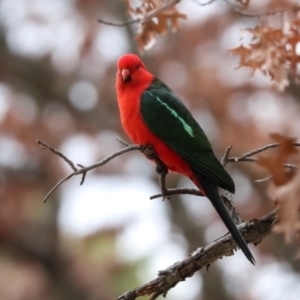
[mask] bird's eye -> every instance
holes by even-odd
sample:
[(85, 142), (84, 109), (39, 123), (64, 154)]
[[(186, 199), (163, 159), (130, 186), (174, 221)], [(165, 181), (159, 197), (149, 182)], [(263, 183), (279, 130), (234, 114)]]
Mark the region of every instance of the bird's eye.
[(137, 71), (140, 67), (138, 64), (136, 67)]

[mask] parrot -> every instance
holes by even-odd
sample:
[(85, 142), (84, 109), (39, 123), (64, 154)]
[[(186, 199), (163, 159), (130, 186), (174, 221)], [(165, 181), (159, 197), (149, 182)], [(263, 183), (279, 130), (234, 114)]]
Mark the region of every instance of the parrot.
[(230, 216), (219, 194), (219, 188), (235, 193), (235, 185), (233, 180), (216, 157), (206, 135), (189, 110), (171, 88), (149, 72), (140, 58), (134, 54), (125, 54), (119, 58), (117, 63), (116, 86), (117, 99), (122, 126), (125, 132), (134, 144), (143, 145), (151, 145), (158, 157), (165, 165), (169, 171), (179, 173), (189, 178), (210, 201), (234, 239), (248, 260), (255, 266), (255, 260), (244, 239)]

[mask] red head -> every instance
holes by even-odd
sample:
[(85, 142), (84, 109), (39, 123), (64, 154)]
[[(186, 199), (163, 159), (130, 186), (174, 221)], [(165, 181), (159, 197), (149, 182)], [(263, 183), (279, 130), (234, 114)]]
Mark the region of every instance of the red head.
[(118, 61), (117, 65), (118, 69), (117, 76), (117, 90), (123, 90), (127, 88), (125, 87), (132, 88), (146, 88), (150, 84), (153, 79), (153, 75), (152, 75), (146, 70), (145, 66), (138, 56), (133, 54), (126, 54), (121, 57)]

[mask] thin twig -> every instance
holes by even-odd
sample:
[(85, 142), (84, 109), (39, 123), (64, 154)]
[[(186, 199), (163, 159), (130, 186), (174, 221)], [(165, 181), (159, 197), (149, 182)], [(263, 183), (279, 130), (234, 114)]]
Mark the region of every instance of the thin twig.
[(201, 192), (200, 190), (184, 188), (170, 188), (168, 189), (167, 189), (163, 192), (159, 194), (156, 194), (150, 197), (150, 200), (152, 200), (157, 198), (164, 197), (164, 198), (168, 196), (177, 195), (191, 195), (200, 196), (204, 196)]
[[(160, 174), (159, 179), (159, 186), (160, 186), (163, 197), (163, 200), (165, 200), (165, 198), (169, 196), (167, 195), (166, 180), (166, 175), (168, 174), (163, 173), (165, 174)], [(151, 198), (150, 199), (151, 201)]]
[[(282, 165), (288, 169), (285, 172), (287, 173), (292, 171), (298, 168), (296, 165), (288, 164), (284, 164)], [(256, 179), (255, 182), (260, 183), (268, 181), (272, 179), (274, 177), (272, 176), (268, 176), (268, 177), (260, 179)]]
[[(250, 161), (252, 160), (247, 160), (245, 159), (254, 155), (262, 152), (268, 149), (280, 147), (281, 145), (277, 143), (271, 143), (273, 144), (269, 144), (262, 147), (249, 152), (244, 153), (242, 156), (238, 157), (232, 157), (228, 158), (228, 161), (232, 162), (233, 161)], [(294, 142), (293, 145), (297, 147), (300, 147), (300, 143), (298, 142)]]
[(77, 170), (77, 168), (76, 168), (74, 163), (59, 151), (47, 144), (46, 143), (39, 140), (36, 140), (37, 143), (42, 146), (43, 149), (48, 149), (52, 152), (60, 157), (68, 163), (75, 173)]
[(105, 164), (116, 157), (128, 152), (136, 150), (140, 150), (140, 152), (143, 148), (142, 146), (138, 145), (131, 145), (129, 146), (124, 148), (108, 156), (102, 160), (90, 166), (82, 168), (83, 169), (78, 170), (76, 175), (82, 174), (96, 168), (101, 166)]
[[(87, 172), (85, 172), (82, 174), (82, 178), (80, 184), (81, 185), (83, 185), (84, 182), (86, 177)], [(79, 164), (76, 165), (83, 169), (84, 168), (85, 168), (83, 165)]]
[[(273, 144), (269, 144), (254, 150), (249, 152), (244, 153), (243, 155), (238, 158), (240, 160), (254, 155), (262, 152), (268, 149), (275, 148), (279, 147), (281, 145), (277, 143), (271, 143)], [(238, 159), (236, 158), (231, 158), (234, 159)]]
[(283, 13), (289, 11), (297, 11), (300, 9), (297, 7), (291, 7), (288, 9), (280, 9), (267, 12), (263, 13), (253, 13), (245, 11), (243, 11), (239, 9), (233, 9), (233, 12), (240, 15), (247, 17), (263, 17), (273, 15), (280, 13)]
[(117, 27), (122, 27), (127, 26), (132, 24), (141, 22), (144, 19), (140, 18), (135, 18), (137, 19), (133, 19), (122, 23), (114, 23), (109, 21), (101, 20), (103, 19), (98, 19), (98, 22), (105, 25)]
[(228, 157), (230, 152), (232, 148), (232, 145), (230, 145), (230, 147), (229, 145), (225, 151), (224, 155), (221, 160), (221, 165), (222, 163), (223, 167), (225, 167), (228, 161)]
[(69, 179), (75, 175), (77, 175), (75, 171), (74, 173), (72, 173), (67, 176), (59, 181), (47, 194), (44, 198), (43, 201), (44, 204), (53, 193), (61, 184)]
[(116, 137), (116, 140), (122, 144), (127, 147), (131, 145), (130, 144), (118, 137)]
[(260, 183), (269, 181), (274, 177), (272, 176), (268, 176), (268, 177), (260, 179), (253, 180), (257, 183)]
[[(227, 162), (258, 162), (259, 160), (259, 159), (251, 157), (229, 157), (227, 160)], [(299, 168), (295, 165), (287, 163), (286, 163), (282, 165), (284, 166), (284, 167), (290, 170), (291, 169), (295, 169)]]
[[(242, 156), (238, 157), (226, 157), (226, 154), (228, 150), (228, 148), (227, 148), (223, 158), (225, 157), (226, 159), (226, 163), (231, 162), (257, 162), (258, 160), (257, 158), (251, 157), (253, 156), (260, 153), (272, 148), (276, 148), (282, 145), (278, 144), (279, 143), (271, 143), (273, 144), (269, 144), (262, 147), (249, 152), (244, 153)], [(285, 163), (287, 164), (283, 164), (283, 166), (289, 169), (296, 169), (297, 167), (296, 165)], [(295, 142), (292, 144), (296, 147), (300, 147), (300, 143), (299, 142)]]
[(101, 20), (103, 19), (98, 19), (98, 22), (106, 25), (118, 27), (122, 27), (130, 25), (136, 23), (142, 23), (147, 21), (157, 16), (162, 12), (175, 5), (181, 1), (179, 0), (174, 0), (172, 1), (171, 1), (154, 11), (142, 18), (138, 18), (134, 19), (121, 23), (114, 23), (109, 21)]

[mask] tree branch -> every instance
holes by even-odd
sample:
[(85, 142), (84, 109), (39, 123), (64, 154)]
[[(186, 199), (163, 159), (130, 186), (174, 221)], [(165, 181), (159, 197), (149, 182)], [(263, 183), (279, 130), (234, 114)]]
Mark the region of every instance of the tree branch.
[(224, 168), (228, 162), (228, 160), (229, 154), (232, 148), (232, 145), (230, 145), (230, 146), (226, 148), (224, 155), (221, 160), (221, 164), (222, 164)]
[(68, 163), (75, 173), (76, 171), (77, 173), (77, 169), (72, 161), (67, 158), (67, 157), (57, 150), (44, 142), (43, 142), (39, 140), (35, 141), (40, 145), (41, 145), (42, 149), (48, 149), (53, 153), (60, 157)]
[(191, 195), (200, 196), (204, 196), (200, 191), (195, 189), (181, 188), (170, 188), (163, 191), (159, 194), (156, 194), (150, 197), (150, 201), (151, 200), (162, 197), (165, 198), (169, 196), (176, 195)]
[(142, 23), (147, 21), (157, 16), (162, 12), (175, 5), (181, 1), (179, 0), (173, 0), (161, 6), (161, 7), (145, 16), (142, 18), (138, 18), (130, 20), (126, 22), (120, 23), (114, 23), (109, 21), (101, 20), (103, 19), (98, 19), (98, 22), (106, 25), (118, 27), (122, 27), (130, 25), (136, 23)]
[(264, 9), (262, 11), (262, 7), (258, 5), (256, 5), (256, 10), (252, 11), (249, 11), (249, 8), (251, 0), (245, 1), (244, 2), (240, 0), (224, 0), (222, 1), (226, 2), (232, 11), (238, 14), (249, 17), (259, 17), (277, 14), (278, 13), (282, 13), (288, 11), (295, 11), (299, 10), (299, 8), (297, 4), (288, 3), (287, 2), (285, 7), (280, 7), (278, 4), (278, 8), (274, 8), (268, 7), (268, 4), (272, 1), (269, 1), (269, 3), (264, 3), (266, 4)]
[[(244, 153), (242, 156), (238, 157), (228, 157), (228, 153), (226, 158), (224, 155), (224, 157), (225, 163), (230, 162), (248, 161), (252, 162), (258, 160), (254, 158), (251, 158), (253, 155), (258, 154), (272, 148), (276, 148), (280, 146), (280, 144), (278, 143), (271, 143), (273, 144), (269, 144), (262, 147), (249, 152)], [(299, 142), (295, 142), (292, 144), (296, 147), (300, 147), (300, 143)], [(294, 165), (285, 165), (288, 167), (292, 167)], [(231, 149), (230, 147), (229, 152)], [(228, 151), (228, 148), (227, 149)]]
[[(228, 162), (257, 162), (260, 160), (257, 158), (251, 156), (253, 156), (260, 153), (272, 148), (277, 148), (281, 145), (278, 143), (272, 143), (259, 148), (249, 152), (244, 153), (242, 156), (238, 157), (229, 157), (229, 153), (233, 146), (229, 146), (226, 150), (221, 162), (224, 167)], [(283, 164), (283, 166), (288, 169), (285, 171), (288, 172), (294, 169), (295, 169), (299, 168), (295, 165), (287, 163)], [(261, 183), (267, 181), (268, 181), (273, 178), (271, 177), (273, 176), (269, 176), (267, 177), (262, 179), (258, 179), (254, 182)], [(296, 147), (300, 147), (300, 143), (299, 142), (295, 142), (292, 144)]]
[(87, 172), (89, 171), (105, 164), (116, 157), (128, 152), (136, 150), (144, 151), (145, 147), (144, 146), (136, 145), (130, 145), (108, 156), (99, 162), (87, 167), (83, 167), (82, 165), (78, 164), (76, 165), (80, 167), (80, 169), (76, 168), (75, 164), (59, 151), (55, 149), (49, 145), (37, 139), (37, 143), (41, 145), (43, 149), (48, 149), (52, 152), (60, 157), (70, 165), (74, 172), (73, 172), (64, 178), (59, 181), (48, 193), (44, 198), (43, 200), (44, 204), (47, 200), (52, 194), (61, 184), (69, 179), (74, 176), (80, 175), (82, 174), (83, 176), (80, 184), (82, 185)]
[[(182, 261), (176, 263), (164, 270), (158, 272), (158, 276), (157, 278), (142, 286), (125, 293), (118, 298), (118, 300), (133, 300), (140, 296), (151, 296), (149, 300), (153, 300), (161, 295), (166, 296), (169, 290), (177, 285), (181, 281), (183, 281), (187, 278), (193, 276), (193, 274), (202, 268), (211, 264), (222, 257), (234, 255), (234, 250), (238, 247), (231, 235), (228, 233), (205, 247), (199, 248), (190, 255), (189, 257)], [(276, 219), (277, 210), (275, 210), (259, 219), (254, 219), (243, 223), (237, 226), (247, 242), (256, 245), (261, 242), (264, 238), (270, 234), (273, 225)]]

